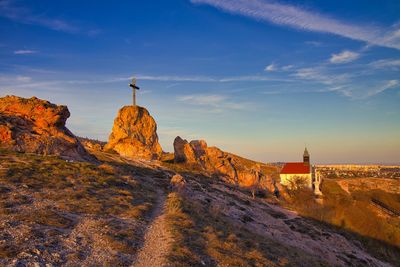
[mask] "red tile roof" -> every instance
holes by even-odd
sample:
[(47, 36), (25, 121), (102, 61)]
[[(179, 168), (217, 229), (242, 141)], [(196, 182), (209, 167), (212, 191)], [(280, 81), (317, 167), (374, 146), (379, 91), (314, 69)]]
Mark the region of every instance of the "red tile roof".
[(281, 171), (281, 174), (306, 174), (310, 173), (310, 165), (303, 162), (294, 162), (290, 163), (286, 163)]

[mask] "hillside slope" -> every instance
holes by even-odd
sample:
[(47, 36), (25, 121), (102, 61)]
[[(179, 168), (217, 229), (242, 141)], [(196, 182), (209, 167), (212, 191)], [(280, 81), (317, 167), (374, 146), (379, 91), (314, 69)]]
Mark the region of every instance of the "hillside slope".
[[(217, 179), (194, 173), (181, 167), (180, 173), (184, 179), (182, 187), (176, 188), (170, 186), (170, 179), (176, 172), (155, 162), (126, 160), (117, 155), (98, 151), (94, 152), (101, 164), (69, 162), (56, 157), (33, 155), (0, 150), (0, 265), (44, 265), (49, 262), (54, 266), (75, 266), (96, 265), (128, 266), (135, 263), (146, 244), (149, 228), (153, 223), (155, 210), (160, 208), (160, 197), (166, 196), (165, 206), (162, 210), (166, 221), (161, 228), (172, 236), (164, 256), (168, 266), (338, 266), (391, 266), (367, 252), (357, 240), (341, 234), (333, 228), (302, 217), (277, 205), (270, 204), (263, 199), (252, 199), (247, 191), (238, 189)], [(159, 242), (165, 242), (161, 237)]]

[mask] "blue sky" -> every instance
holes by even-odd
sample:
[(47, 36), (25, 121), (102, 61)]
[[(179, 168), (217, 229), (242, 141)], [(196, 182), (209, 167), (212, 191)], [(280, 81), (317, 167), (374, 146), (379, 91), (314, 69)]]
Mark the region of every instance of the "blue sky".
[(306, 143), (313, 161), (319, 163), (399, 163), (400, 157), (400, 2), (371, 0), (337, 1), (202, 0), (136, 1), (34, 1), (0, 0), (0, 95), (12, 94), (27, 97), (35, 96), (68, 106), (72, 113), (67, 126), (77, 135), (107, 140), (118, 108), (131, 103), (131, 92), (127, 85), (131, 76), (135, 75), (141, 88), (138, 95), (138, 103), (147, 108), (157, 121), (160, 141), (165, 151), (172, 151), (172, 140), (178, 135), (187, 139), (205, 139), (209, 144), (237, 154), (261, 161), (299, 161)]

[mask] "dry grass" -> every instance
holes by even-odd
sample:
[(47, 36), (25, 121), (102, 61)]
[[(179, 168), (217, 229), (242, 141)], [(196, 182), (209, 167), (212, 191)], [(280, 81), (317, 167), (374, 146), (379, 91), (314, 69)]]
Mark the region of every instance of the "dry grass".
[(232, 221), (221, 213), (216, 208), (210, 209), (173, 191), (168, 197), (167, 202), (168, 222), (172, 230), (175, 241), (172, 252), (169, 257), (172, 266), (296, 266), (303, 265), (305, 261), (309, 266), (324, 266), (324, 263), (295, 248), (287, 247), (276, 242), (257, 235), (237, 225)]
[(400, 217), (381, 216), (377, 209), (372, 205), (371, 199), (376, 198), (391, 207), (398, 208), (400, 195), (390, 193), (380, 190), (361, 190), (351, 191), (350, 194), (345, 191), (337, 184), (335, 180), (325, 179), (323, 186), (323, 192), (324, 196), (322, 205), (315, 202), (311, 193), (304, 190), (299, 190), (292, 195), (293, 197), (291, 207), (296, 210), (303, 216), (311, 218), (324, 223), (338, 227), (337, 230), (351, 240), (357, 240), (361, 242), (370, 254), (384, 261), (390, 262), (395, 264), (400, 262)]
[[(136, 252), (141, 241), (141, 225), (146, 224), (147, 217), (152, 209), (157, 197), (157, 188), (149, 181), (142, 178), (141, 174), (155, 172), (127, 165), (120, 169), (119, 164), (108, 163), (97, 166), (92, 164), (79, 162), (68, 162), (55, 157), (47, 157), (11, 152), (3, 150), (0, 153), (0, 165), (4, 171), (0, 175), (0, 239), (0, 265), (19, 256), (23, 251), (28, 253), (39, 244), (42, 249), (47, 252), (40, 255), (48, 257), (47, 261), (56, 264), (67, 263), (72, 261), (76, 264), (88, 260), (96, 262), (97, 253), (107, 253), (110, 262), (124, 265)], [(54, 249), (61, 255), (58, 259), (51, 258), (51, 253)], [(67, 246), (74, 243), (74, 250), (70, 251)], [(75, 236), (74, 231), (79, 231)]]

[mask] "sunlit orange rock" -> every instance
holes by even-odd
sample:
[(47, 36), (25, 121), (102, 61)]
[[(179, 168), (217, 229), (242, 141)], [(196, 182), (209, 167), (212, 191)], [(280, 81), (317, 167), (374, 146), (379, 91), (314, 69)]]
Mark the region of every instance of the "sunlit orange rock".
[(181, 163), (196, 164), (211, 174), (215, 174), (224, 178), (229, 182), (236, 185), (244, 187), (249, 187), (256, 186), (264, 188), (271, 192), (275, 190), (274, 182), (269, 174), (261, 171), (258, 163), (245, 159), (233, 154), (223, 151), (216, 147), (208, 147), (206, 141), (202, 140), (194, 140), (190, 142), (187, 141), (178, 136), (174, 141), (174, 161), (177, 163)]
[(178, 136), (178, 137), (175, 138), (173, 146), (174, 146), (174, 162), (179, 163), (183, 162), (186, 163), (197, 163), (197, 159), (193, 148), (188, 142), (188, 141), (183, 139)]
[(162, 149), (158, 141), (156, 122), (145, 108), (137, 106), (126, 106), (120, 109), (114, 121), (112, 132), (109, 137), (109, 141), (105, 147), (106, 150), (114, 150), (122, 156), (129, 158), (136, 158), (150, 160), (155, 160), (160, 159), (162, 153)]
[(73, 134), (66, 128), (65, 124), (70, 114), (66, 106), (59, 106), (35, 97), (28, 99), (15, 96), (8, 96), (0, 98), (0, 142), (1, 146), (17, 151), (34, 153), (48, 155), (56, 155), (75, 160), (95, 160), (84, 148)]

